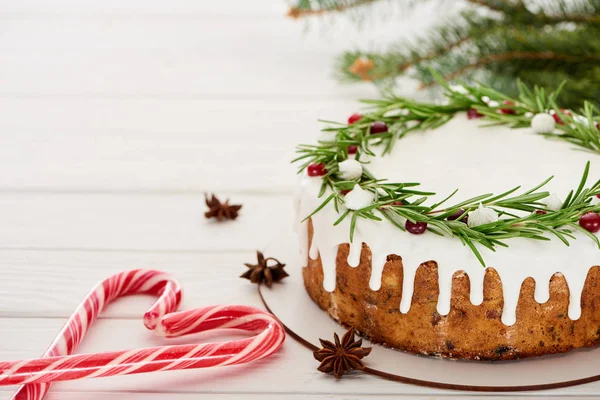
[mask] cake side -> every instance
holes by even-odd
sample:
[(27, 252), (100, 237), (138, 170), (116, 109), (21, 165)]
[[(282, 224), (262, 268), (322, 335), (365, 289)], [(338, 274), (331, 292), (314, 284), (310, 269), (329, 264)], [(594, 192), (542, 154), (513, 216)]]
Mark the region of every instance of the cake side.
[[(451, 306), (448, 315), (440, 315), (437, 310), (439, 291), (437, 263), (432, 260), (421, 264), (416, 273), (410, 310), (405, 314), (400, 312), (403, 284), (403, 271), (402, 258), (397, 255), (388, 255), (383, 271), (381, 287), (376, 292), (369, 287), (372, 259), (371, 249), (363, 243), (358, 267), (349, 267), (348, 260), (350, 246), (346, 243), (339, 246), (336, 258), (336, 286), (332, 293), (323, 288), (323, 266), (320, 256), (315, 259), (309, 258), (308, 266), (303, 269), (304, 282), (310, 297), (333, 318), (343, 324), (354, 328), (362, 335), (377, 343), (413, 353), (473, 360), (506, 360), (565, 352), (575, 348), (600, 345), (600, 316), (596, 311), (600, 306), (600, 266), (592, 267), (588, 272), (581, 298), (581, 317), (575, 321), (568, 318), (569, 290), (566, 279), (559, 273), (552, 275), (549, 285), (550, 295), (548, 302), (541, 304), (534, 299), (535, 281), (529, 277), (522, 283), (518, 301), (516, 322), (510, 327), (501, 321), (504, 304), (501, 279), (494, 269), (488, 268), (485, 273), (482, 304), (476, 305), (471, 303), (469, 275), (459, 270), (452, 276)], [(308, 240), (310, 245), (314, 233), (312, 221), (308, 220)]]

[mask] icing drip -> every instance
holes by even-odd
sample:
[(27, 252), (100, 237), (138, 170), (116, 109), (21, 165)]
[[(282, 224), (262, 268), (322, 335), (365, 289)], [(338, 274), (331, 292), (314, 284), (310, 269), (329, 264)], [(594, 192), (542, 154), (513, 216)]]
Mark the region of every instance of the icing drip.
[(362, 243), (359, 243), (355, 242), (350, 245), (350, 249), (347, 262), (350, 267), (357, 267), (360, 263), (360, 258), (362, 250)]
[(369, 284), (370, 288), (374, 291), (380, 290), (381, 285), (381, 280), (384, 266), (386, 262), (387, 255), (382, 252), (377, 252), (372, 255), (372, 267), (371, 278)]
[[(400, 305), (400, 311), (403, 313), (407, 313), (410, 308), (414, 291), (414, 281), (416, 273), (416, 268), (407, 267), (409, 268), (404, 268), (403, 290)], [(440, 303), (438, 300), (438, 308), (440, 307)]]
[(483, 292), (483, 287), (485, 272), (486, 271), (482, 268), (478, 269), (473, 269), (469, 275), (470, 285), (470, 300), (472, 304), (477, 305), (481, 305), (484, 299)]
[(443, 301), (443, 299), (450, 298), (451, 296), (452, 281), (453, 275), (449, 269), (444, 269), (443, 273), (439, 273), (438, 277), (439, 287), (439, 295), (437, 307), (437, 312), (441, 315), (447, 315), (450, 311), (450, 302)]
[(543, 276), (538, 280), (536, 282), (536, 289), (534, 293), (534, 298), (538, 303), (542, 304), (548, 301), (550, 297), (550, 280), (551, 276)]
[[(557, 175), (547, 189), (560, 194), (567, 193), (577, 184), (586, 161), (592, 160), (591, 181), (600, 176), (600, 156), (570, 150), (565, 144), (543, 139), (525, 130), (513, 130), (503, 127), (479, 129), (464, 118), (457, 118), (438, 130), (406, 136), (390, 156), (370, 158), (369, 170), (376, 176), (394, 181), (420, 181), (425, 189), (436, 189), (441, 198), (459, 186), (456, 201), (487, 192), (499, 192), (519, 184), (525, 188), (532, 187), (551, 175)], [(460, 270), (468, 275), (471, 287), (470, 298), (474, 305), (482, 304), (485, 271), (472, 252), (455, 238), (443, 237), (427, 232), (422, 235), (414, 235), (400, 230), (385, 219), (381, 221), (363, 220), (358, 222), (348, 258), (348, 264), (352, 267), (359, 265), (363, 241), (370, 247), (372, 254), (372, 272), (369, 283), (370, 288), (375, 291), (380, 288), (383, 269), (388, 255), (395, 254), (403, 258), (404, 274), (400, 311), (405, 314), (410, 310), (414, 288), (414, 280), (417, 268), (423, 263), (433, 259), (438, 263), (439, 287), (438, 312), (442, 315), (449, 313), (453, 276)], [(568, 314), (571, 319), (578, 319), (581, 314), (580, 299), (589, 268), (600, 263), (600, 252), (595, 243), (580, 232), (576, 232), (569, 248), (553, 236), (546, 242), (520, 238), (508, 239), (509, 248), (499, 248), (494, 252), (484, 248), (479, 249), (488, 266), (494, 268), (501, 279), (504, 299), (502, 322), (510, 326), (516, 322), (516, 310), (523, 281), (530, 276), (535, 282), (535, 300), (541, 304), (549, 299), (549, 282), (554, 273), (562, 273), (567, 281), (570, 295)], [(301, 180), (299, 193), (298, 218), (295, 228), (300, 238), (300, 250), (303, 262), (320, 257), (323, 265), (325, 291), (334, 291), (336, 282), (336, 260), (339, 244), (349, 243), (350, 217), (336, 226), (332, 225), (339, 217), (333, 206), (328, 205), (312, 217), (314, 229), (312, 244), (308, 250), (308, 222), (299, 222), (320, 205), (324, 198), (317, 198), (322, 180), (304, 175)], [(468, 143), (473, 149), (484, 149), (494, 142), (494, 152), (464, 151), (470, 157), (455, 157), (455, 153), (447, 151), (448, 142)], [(426, 168), (415, 170), (414, 165), (422, 165), (422, 151), (426, 147), (429, 159)]]
[(320, 251), (321, 261), (324, 265), (333, 265), (335, 268), (327, 268), (323, 270), (324, 274), (324, 289), (329, 292), (335, 291), (336, 281), (336, 276), (335, 272), (336, 258), (338, 250), (338, 245), (334, 245), (321, 252)]

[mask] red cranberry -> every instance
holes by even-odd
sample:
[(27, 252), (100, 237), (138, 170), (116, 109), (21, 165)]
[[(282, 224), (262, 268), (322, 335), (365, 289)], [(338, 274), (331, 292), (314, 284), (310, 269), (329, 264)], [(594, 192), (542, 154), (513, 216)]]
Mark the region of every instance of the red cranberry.
[(405, 227), (407, 231), (413, 234), (423, 234), (427, 229), (427, 223), (423, 222), (420, 222), (414, 223), (408, 220), (407, 220), (405, 224)]
[(592, 233), (596, 233), (600, 231), (600, 215), (594, 212), (588, 212), (581, 217), (579, 221), (579, 225), (588, 231)]
[[(465, 214), (465, 210), (461, 208), (459, 208), (456, 212), (447, 217), (447, 220), (453, 221), (458, 219)], [(466, 215), (458, 222), (462, 222), (467, 223), (468, 221), (468, 215)]]
[(470, 121), (472, 119), (477, 119), (483, 117), (484, 115), (479, 113), (476, 109), (470, 108), (467, 112), (467, 117)]
[(310, 164), (307, 168), (308, 175), (312, 177), (317, 176), (322, 176), (326, 174), (327, 172), (323, 163), (312, 163), (314, 164)]
[(345, 190), (341, 190), (340, 193), (345, 196), (347, 194), (351, 191), (351, 189), (347, 189)]
[[(512, 108), (501, 108), (500, 111), (503, 114), (516, 114), (516, 110)], [(514, 106), (515, 104), (516, 103), (506, 100), (502, 102), (504, 103), (503, 104), (511, 106)]]
[(536, 209), (535, 214), (540, 215), (546, 215), (548, 214), (547, 211), (541, 210), (537, 210)]
[(362, 115), (358, 113), (353, 113), (348, 119), (348, 124), (353, 124), (361, 119), (362, 119)]
[(556, 113), (552, 115), (556, 123), (560, 125), (564, 125), (564, 123), (560, 118), (557, 113), (556, 115)]
[[(564, 125), (564, 123), (556, 112), (552, 114), (552, 115), (556, 123), (560, 125)], [(566, 115), (571, 116), (571, 112), (565, 109), (561, 109), (561, 112)]]
[(370, 129), (370, 133), (373, 134), (383, 133), (388, 132), (388, 126), (383, 122), (375, 122), (371, 125)]
[(356, 154), (358, 149), (358, 146), (352, 145), (350, 146), (348, 146), (347, 150), (348, 154)]
[(600, 199), (600, 194), (599, 194), (597, 195), (595, 196)]

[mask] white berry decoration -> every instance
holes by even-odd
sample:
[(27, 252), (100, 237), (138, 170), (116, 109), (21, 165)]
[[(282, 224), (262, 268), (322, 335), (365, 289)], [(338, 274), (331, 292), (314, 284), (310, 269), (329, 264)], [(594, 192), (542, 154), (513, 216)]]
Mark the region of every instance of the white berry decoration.
[(357, 183), (352, 190), (346, 194), (344, 199), (345, 205), (348, 209), (353, 210), (359, 210), (367, 207), (371, 205), (373, 201), (373, 194), (370, 192), (361, 188)]
[(359, 179), (362, 175), (363, 171), (361, 163), (353, 159), (349, 159), (339, 163), (338, 166), (341, 178), (345, 180), (354, 180)]
[(590, 126), (588, 118), (582, 115), (581, 115), (576, 114), (572, 117), (574, 121), (580, 124), (584, 125), (588, 127)]
[(403, 116), (407, 116), (410, 114), (410, 110), (408, 109), (397, 108), (385, 112), (383, 115), (383, 117), (388, 117)]
[(553, 131), (555, 127), (555, 121), (553, 116), (549, 114), (545, 113), (538, 113), (532, 118), (531, 123), (531, 127), (535, 133), (548, 133)]
[(563, 201), (555, 194), (554, 193), (545, 199), (543, 201), (546, 206), (547, 210), (557, 211), (561, 209), (563, 205)]
[(468, 213), (468, 227), (474, 227), (490, 223), (497, 222), (499, 218), (497, 213), (493, 209), (483, 206), (480, 202), (478, 209)]
[(460, 85), (456, 85), (450, 84), (449, 87), (451, 91), (456, 93), (463, 94), (467, 94), (469, 93), (467, 89), (464, 86)]

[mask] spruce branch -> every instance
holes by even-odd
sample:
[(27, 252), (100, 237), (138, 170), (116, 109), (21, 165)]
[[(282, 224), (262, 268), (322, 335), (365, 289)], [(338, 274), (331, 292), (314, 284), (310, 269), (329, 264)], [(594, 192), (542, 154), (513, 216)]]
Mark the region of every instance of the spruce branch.
[[(543, 60), (580, 65), (587, 63), (596, 63), (600, 64), (600, 54), (594, 55), (579, 55), (559, 54), (549, 51), (536, 52), (514, 51), (487, 55), (479, 59), (472, 63), (463, 66), (444, 76), (444, 79), (449, 81), (454, 80), (464, 75), (468, 71), (486, 66), (493, 63), (503, 63), (512, 62), (516, 60), (533, 60), (538, 61)], [(437, 81), (432, 81), (421, 85), (421, 89), (436, 85)]]
[(596, 23), (600, 22), (600, 15), (592, 15), (598, 7), (590, 7), (590, 1), (578, 0), (573, 0), (566, 2), (562, 0), (558, 0), (542, 3), (543, 7), (533, 11), (521, 0), (510, 1), (502, 0), (467, 0), (468, 3), (491, 10), (504, 17), (505, 21), (514, 24), (524, 24), (538, 26), (557, 24), (565, 22), (584, 23)]
[(505, 12), (515, 8), (515, 7), (524, 8), (522, 1), (512, 2), (516, 4), (511, 4), (511, 2), (502, 0), (466, 0), (470, 3), (478, 6), (482, 6), (488, 9), (499, 12)]
[[(465, 0), (470, 6), (443, 24), (412, 40), (402, 40), (385, 51), (377, 52), (359, 49), (346, 52), (338, 57), (335, 69), (340, 80), (350, 82), (369, 81), (385, 89), (398, 83), (397, 77), (406, 76), (419, 80), (425, 89), (436, 85), (428, 71), (432, 68), (440, 72), (449, 79), (456, 78), (471, 80), (481, 80), (509, 94), (517, 94), (514, 82), (518, 77), (530, 85), (556, 86), (567, 77), (570, 83), (563, 93), (562, 105), (573, 107), (581, 107), (584, 99), (600, 103), (600, 18), (600, 0), (593, 0)], [(330, 6), (345, 4), (345, 0), (314, 0)], [(410, 8), (415, 2), (406, 0), (405, 7)], [(308, 0), (298, 0), (298, 4), (313, 3)]]
[[(514, 76), (518, 76), (529, 85), (557, 86), (560, 80), (569, 79), (569, 84), (564, 93), (563, 104), (570, 107), (580, 106), (585, 99), (599, 101), (597, 86), (600, 78), (600, 42), (586, 42), (586, 37), (600, 37), (600, 29), (589, 27), (575, 29), (565, 33), (548, 33), (531, 28), (516, 29), (504, 32), (502, 37), (487, 36), (473, 41), (471, 46), (462, 54), (449, 54), (420, 65), (416, 70), (416, 74), (424, 87), (431, 87), (437, 83), (430, 73), (430, 68), (440, 71), (448, 80), (457, 78), (482, 80), (486, 82), (492, 82), (498, 88), (510, 94), (516, 94), (515, 86), (505, 87), (502, 82), (514, 82)], [(575, 42), (585, 42), (583, 46), (573, 46)]]
[(600, 2), (597, 0), (554, 0), (542, 3), (543, 7), (536, 10), (536, 15), (543, 21), (547, 23), (554, 23), (567, 22), (591, 24), (596, 24), (600, 23), (600, 15), (597, 14), (600, 7)]
[[(498, 29), (496, 20), (469, 13), (464, 13), (459, 21), (441, 27), (425, 36), (417, 39), (412, 43), (403, 43), (393, 47), (388, 52), (380, 53), (358, 51), (350, 51), (343, 54), (337, 59), (336, 68), (341, 81), (351, 81), (364, 80), (380, 82), (393, 79), (403, 74), (413, 66), (433, 61), (455, 50), (459, 50), (464, 44), (470, 41), (475, 37), (486, 37), (493, 32)], [(353, 71), (352, 66), (358, 59), (369, 60), (374, 64), (366, 77)]]

